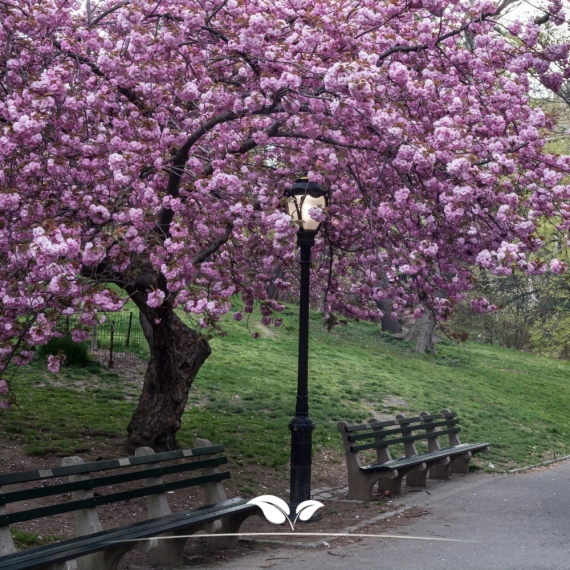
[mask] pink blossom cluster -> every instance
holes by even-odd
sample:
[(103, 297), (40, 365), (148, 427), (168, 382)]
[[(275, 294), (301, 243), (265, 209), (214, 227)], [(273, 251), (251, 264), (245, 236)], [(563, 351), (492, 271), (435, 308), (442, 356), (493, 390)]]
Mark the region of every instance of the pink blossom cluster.
[[(229, 310), (231, 296), (241, 295), (244, 309), (233, 314), (238, 320), (260, 303), (264, 323), (282, 324), (273, 314), (283, 307), (268, 298), (267, 289), (272, 283), (280, 290), (294, 289), (299, 281), (294, 226), (280, 204), (283, 192), (301, 172), (331, 191), (331, 207), (310, 212), (324, 226), (313, 250), (313, 293), (332, 323), (336, 313), (362, 318), (377, 313), (375, 300), (391, 298), (394, 313), (406, 312), (419, 318), (428, 304), (444, 319), (472, 287), (472, 269), (478, 264), (496, 273), (565, 271), (563, 263), (532, 261), (542, 244), (538, 229), (545, 219), (553, 219), (562, 233), (570, 228), (570, 157), (546, 153), (545, 144), (552, 122), (548, 114), (531, 103), (529, 93), (533, 74), (555, 92), (569, 75), (568, 45), (540, 47), (538, 25), (532, 20), (497, 29), (496, 4), (489, 0), (416, 0), (412, 2), (331, 0), (227, 0), (105, 1), (84, 5), (77, 0), (17, 0), (0, 5), (0, 36), (4, 73), (0, 79), (0, 351), (3, 364), (16, 357), (24, 364), (34, 347), (56, 334), (56, 322), (63, 315), (80, 317), (73, 339), (82, 340), (101, 312), (118, 310), (123, 302), (115, 287), (142, 292), (150, 311), (170, 303), (198, 316), (207, 328)], [(565, 22), (560, 0), (551, 1), (548, 8), (556, 26)], [(157, 276), (152, 284), (139, 283), (141, 272)], [(55, 371), (61, 362), (55, 356), (48, 365)]]
[[(0, 396), (4, 396), (8, 394), (9, 392), (9, 388), (7, 382), (4, 380), (0, 380)], [(8, 405), (10, 404), (8, 400), (0, 399), (0, 409), (6, 409), (10, 406)]]

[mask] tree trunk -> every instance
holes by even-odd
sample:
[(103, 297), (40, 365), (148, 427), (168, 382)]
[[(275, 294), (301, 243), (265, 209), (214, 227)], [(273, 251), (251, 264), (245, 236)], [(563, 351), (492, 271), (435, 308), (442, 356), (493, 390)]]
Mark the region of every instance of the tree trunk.
[(280, 290), (275, 286), (274, 281), (283, 277), (283, 271), (280, 265), (276, 267), (274, 274), (274, 279), (272, 283), (266, 287), (267, 299), (278, 301), (280, 296)]
[(392, 301), (388, 299), (384, 299), (382, 300), (376, 301), (377, 307), (382, 311), (383, 315), (380, 320), (381, 324), (381, 330), (384, 332), (389, 332), (393, 334), (402, 334), (402, 329), (401, 324), (397, 318), (395, 319), (391, 317), (391, 309)]
[(150, 359), (145, 376), (143, 388), (137, 407), (127, 428), (128, 433), (127, 450), (132, 453), (137, 447), (149, 446), (156, 451), (175, 450), (175, 436), (181, 425), (181, 419), (187, 400), (189, 389), (200, 368), (211, 352), (208, 342), (200, 337), (199, 333), (186, 326), (175, 313), (170, 302), (166, 301), (161, 307), (151, 308), (146, 305), (146, 295), (136, 295), (131, 296), (139, 308), (140, 321), (150, 349)]
[(407, 334), (405, 335), (404, 340), (410, 341), (415, 343), (414, 350), (422, 354), (428, 351), (434, 354), (437, 354), (433, 341), (433, 333), (435, 326), (435, 321), (430, 313), (426, 311), (421, 319), (417, 319)]

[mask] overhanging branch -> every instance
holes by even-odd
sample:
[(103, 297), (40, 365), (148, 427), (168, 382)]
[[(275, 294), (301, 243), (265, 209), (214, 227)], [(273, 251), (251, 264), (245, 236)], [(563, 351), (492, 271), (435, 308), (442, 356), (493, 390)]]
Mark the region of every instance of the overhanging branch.
[(212, 242), (209, 247), (193, 258), (192, 262), (195, 266), (203, 262), (210, 256), (220, 249), (220, 247), (227, 242), (230, 236), (233, 229), (233, 223), (228, 223), (225, 230), (224, 234)]

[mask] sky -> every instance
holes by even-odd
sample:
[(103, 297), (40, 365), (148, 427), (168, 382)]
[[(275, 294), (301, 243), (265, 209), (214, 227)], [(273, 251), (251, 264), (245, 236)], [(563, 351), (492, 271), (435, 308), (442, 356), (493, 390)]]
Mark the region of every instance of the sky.
[[(549, 3), (545, 0), (519, 0), (518, 4), (513, 9), (509, 10), (509, 16), (519, 18), (530, 15), (538, 15), (544, 13), (539, 8), (545, 8)], [(563, 0), (563, 5), (566, 10), (570, 9), (570, 0)]]

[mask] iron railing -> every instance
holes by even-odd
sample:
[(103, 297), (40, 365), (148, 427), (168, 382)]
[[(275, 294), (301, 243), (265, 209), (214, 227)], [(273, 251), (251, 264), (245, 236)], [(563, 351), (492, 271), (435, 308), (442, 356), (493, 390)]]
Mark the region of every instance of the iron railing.
[(93, 358), (111, 369), (114, 368), (116, 357), (120, 354), (121, 361), (130, 360), (136, 362), (142, 359), (147, 361), (150, 357), (149, 347), (142, 330), (137, 313), (131, 312), (122, 312), (120, 313), (106, 313), (104, 322), (96, 325), (91, 329), (90, 348)]

